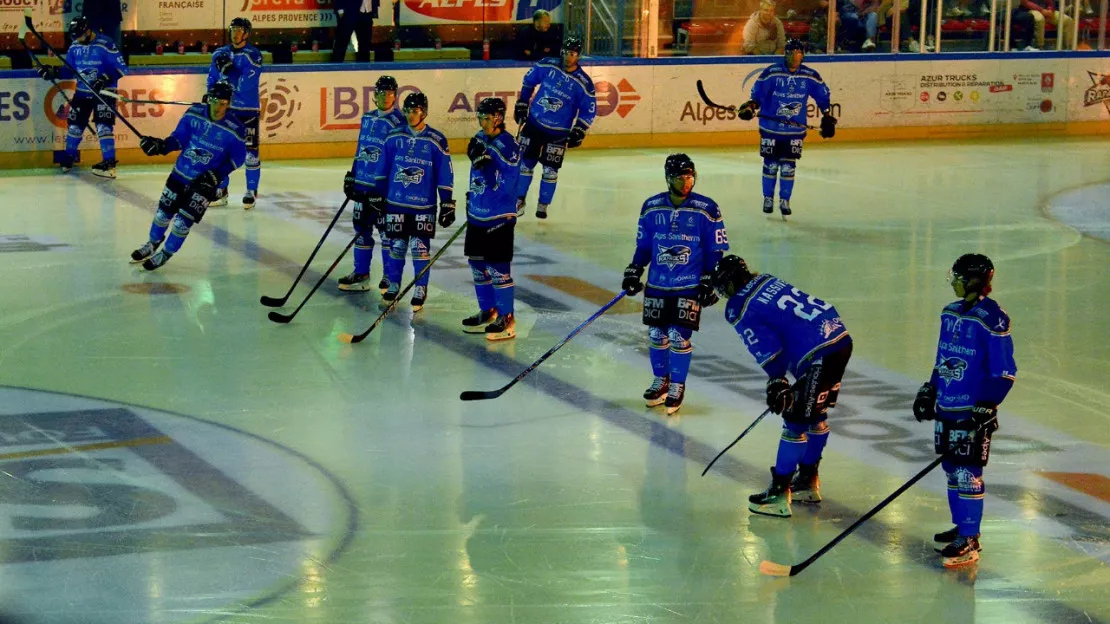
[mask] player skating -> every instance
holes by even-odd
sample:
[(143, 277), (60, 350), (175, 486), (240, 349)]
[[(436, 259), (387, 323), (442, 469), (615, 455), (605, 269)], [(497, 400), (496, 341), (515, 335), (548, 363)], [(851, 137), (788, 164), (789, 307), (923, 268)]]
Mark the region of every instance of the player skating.
[(481, 130), (471, 139), (467, 152), (471, 163), (470, 182), (466, 206), (468, 226), (464, 246), (464, 252), (472, 269), (479, 312), (463, 320), (463, 331), (469, 333), (484, 333), (489, 341), (515, 338), (514, 285), (510, 270), (512, 260), (516, 219), (516, 185), (519, 168), (519, 148), (513, 136), (505, 130), (506, 105), (500, 98), (485, 98), (478, 104), (477, 115)]
[[(376, 188), (386, 199), (385, 227), (391, 251), (385, 265), (389, 286), (383, 296), (383, 308), (396, 299), (401, 289), (401, 281), (407, 252), (411, 250), (414, 273), (418, 273), (428, 266), (430, 258), (430, 241), (435, 236), (437, 194), (439, 202), (438, 224), (448, 228), (456, 219), (453, 196), (453, 172), (447, 140), (442, 133), (426, 124), (429, 99), (422, 93), (411, 93), (404, 99), (403, 112), (407, 123), (388, 136), (384, 146), (382, 167), (375, 177)], [(417, 281), (411, 303), (414, 311), (419, 311), (426, 302), (430, 271), (426, 271)]]
[[(665, 164), (665, 178), (669, 190), (651, 197), (643, 204), (639, 219), (636, 247), (632, 263), (625, 269), (622, 289), (631, 297), (644, 289), (643, 323), (649, 327), (650, 360), (655, 379), (643, 395), (649, 407), (664, 404), (668, 414), (673, 414), (681, 408), (692, 352), (691, 336), (700, 326), (702, 308), (713, 305), (718, 299), (710, 283), (712, 270), (729, 245), (720, 209), (711, 198), (692, 192), (697, 177), (694, 164), (687, 154), (668, 155)], [(647, 271), (646, 291), (642, 279), (646, 267)]]
[[(749, 509), (754, 513), (784, 517), (791, 516), (792, 491), (794, 501), (815, 503), (821, 501), (818, 468), (828, 436), (827, 413), (836, 403), (843, 375), (852, 351), (852, 340), (833, 305), (808, 295), (773, 275), (753, 273), (742, 258), (731, 255), (722, 259), (713, 272), (712, 285), (727, 300), (725, 315), (758, 363), (769, 376), (766, 388), (767, 405), (772, 412), (782, 415), (784, 423), (770, 485), (766, 491), (749, 497)], [(787, 373), (795, 377), (794, 385), (787, 378)]]
[(935, 451), (945, 457), (941, 465), (947, 474), (948, 499), (953, 527), (934, 536), (935, 541), (946, 544), (941, 550), (946, 568), (977, 562), (981, 546), (979, 540), (985, 493), (982, 469), (988, 462), (992, 434), (997, 428), (998, 408), (1013, 385), (1017, 369), (1014, 357), (1009, 317), (996, 301), (989, 297), (994, 268), (989, 258), (980, 254), (966, 254), (956, 260), (949, 275), (951, 285), (958, 299), (942, 310), (936, 362), (929, 380), (920, 389), (913, 405), (913, 412), (918, 421), (935, 419)]
[[(131, 254), (131, 263), (141, 263), (146, 270), (156, 270), (178, 252), (193, 226), (201, 221), (212, 199), (216, 197), (218, 183), (246, 161), (245, 126), (229, 112), (234, 90), (227, 82), (218, 82), (208, 91), (205, 104), (192, 105), (185, 113), (172, 134), (164, 139), (145, 137), (140, 142), (141, 149), (149, 156), (162, 155), (181, 150), (162, 192), (151, 227), (148, 241)], [(171, 234), (166, 238), (167, 228)]]
[(581, 145), (596, 115), (596, 100), (593, 82), (578, 63), (583, 43), (576, 36), (568, 36), (564, 42), (561, 51), (561, 58), (540, 59), (526, 74), (523, 80), (521, 95), (514, 108), (514, 119), (518, 125), (523, 124), (520, 134), (521, 163), (517, 191), (517, 215), (523, 215), (528, 192), (537, 163), (543, 166), (536, 216), (541, 219), (546, 217), (555, 192), (558, 176), (567, 148), (576, 148)]
[[(259, 49), (249, 42), (252, 26), (250, 20), (240, 17), (232, 20), (228, 28), (230, 44), (220, 47), (213, 53), (212, 62), (207, 79), (207, 88), (211, 89), (216, 82), (225, 81), (232, 85), (234, 93), (230, 114), (236, 117), (245, 127), (247, 152), (245, 171), (247, 189), (242, 199), (244, 210), (253, 209), (257, 197), (261, 173), (259, 157), (260, 80), (263, 58)], [(217, 198), (209, 206), (222, 206), (227, 204), (229, 179), (220, 180)]]
[(744, 120), (751, 120), (760, 110), (760, 154), (763, 159), (763, 213), (773, 214), (776, 182), (779, 186), (779, 208), (784, 218), (791, 214), (790, 199), (792, 195), (797, 160), (801, 158), (805, 136), (808, 98), (812, 98), (822, 114), (820, 134), (823, 138), (833, 138), (837, 121), (830, 113), (830, 91), (817, 72), (802, 64), (806, 44), (796, 40), (791, 40), (786, 44), (784, 61), (768, 66), (760, 75), (753, 86), (750, 100), (739, 107), (738, 116)]
[[(63, 172), (71, 171), (78, 156), (78, 147), (91, 114), (93, 119), (102, 154), (102, 161), (91, 168), (92, 173), (100, 177), (115, 178), (117, 164), (114, 134), (115, 115), (109, 106), (114, 107), (116, 102), (111, 99), (101, 100), (93, 94), (105, 89), (115, 89), (121, 76), (126, 75), (126, 66), (114, 41), (107, 37), (94, 31), (86, 17), (80, 15), (69, 23), (68, 30), (72, 43), (67, 52), (65, 59), (68, 64), (79, 72), (84, 80), (78, 80), (67, 118), (67, 133), (64, 152), (59, 163)], [(68, 68), (43, 65), (38, 68), (39, 75), (46, 80), (53, 82), (59, 79), (72, 77)]]
[(384, 270), (390, 253), (382, 219), (385, 208), (385, 200), (375, 187), (375, 176), (379, 175), (382, 163), (385, 140), (392, 131), (407, 126), (406, 118), (396, 106), (397, 81), (393, 76), (383, 75), (375, 83), (375, 110), (369, 111), (362, 116), (355, 158), (344, 180), (345, 196), (353, 202), (353, 225), (359, 237), (354, 246), (354, 270), (346, 276), (338, 279), (338, 288), (343, 291), (360, 292), (370, 290), (370, 269), (374, 248), (373, 229), (377, 227), (380, 235), (383, 276), (378, 286), (384, 295), (390, 284)]

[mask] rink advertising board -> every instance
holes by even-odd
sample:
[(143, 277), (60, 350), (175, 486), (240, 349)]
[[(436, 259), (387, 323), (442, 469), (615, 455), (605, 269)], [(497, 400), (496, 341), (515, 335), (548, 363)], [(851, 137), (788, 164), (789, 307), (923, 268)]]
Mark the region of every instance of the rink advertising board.
[[(812, 63), (830, 86), (839, 128), (890, 128), (1012, 124), (1051, 124), (1110, 120), (1110, 61), (1095, 57), (1072, 58)], [(607, 65), (601, 63), (585, 66), (595, 84), (598, 114), (590, 134), (655, 136), (756, 130), (754, 124), (737, 121), (735, 113), (708, 108), (697, 95), (696, 80), (702, 79), (711, 98), (726, 105), (744, 102), (763, 65), (743, 63), (727, 64)], [(360, 116), (373, 106), (373, 83), (381, 71), (274, 71), (266, 71), (261, 82), (263, 114), (260, 128), (264, 144), (349, 143), (356, 139)], [(472, 136), (477, 128), (473, 110), (484, 96), (502, 97), (510, 110), (516, 101), (526, 67), (477, 67), (463, 63), (458, 69), (443, 64), (431, 69), (398, 70), (393, 72), (401, 85), (399, 99), (413, 91), (424, 91), (430, 100), (429, 123), (454, 139)], [(66, 105), (57, 88), (36, 78), (9, 78), (0, 73), (0, 152), (47, 151), (61, 146), (64, 139)], [(133, 99), (199, 100), (204, 90), (204, 77), (201, 73), (151, 74), (137, 72), (120, 80), (121, 93)], [(169, 134), (185, 109), (179, 106), (148, 104), (120, 104), (119, 111), (145, 133), (160, 137)], [(121, 148), (137, 148), (137, 139), (121, 124), (117, 124), (117, 142)], [(811, 104), (810, 118), (816, 121), (820, 114)], [(72, 92), (71, 82), (62, 85)]]
[(0, 32), (7, 34), (16, 34), (24, 21), (25, 10), (29, 7), (32, 11), (32, 20), (38, 32), (58, 32), (62, 30), (62, 25), (65, 14), (64, 0), (3, 0), (0, 4)]
[(530, 21), (534, 12), (540, 9), (548, 10), (551, 14), (553, 22), (562, 23), (563, 0), (401, 0), (399, 22), (404, 25), (457, 24), (468, 23), (506, 23)]
[(227, 21), (240, 17), (250, 20), (254, 29), (293, 28), (327, 28), (336, 26), (336, 16), (333, 6), (333, 0), (226, 0)]

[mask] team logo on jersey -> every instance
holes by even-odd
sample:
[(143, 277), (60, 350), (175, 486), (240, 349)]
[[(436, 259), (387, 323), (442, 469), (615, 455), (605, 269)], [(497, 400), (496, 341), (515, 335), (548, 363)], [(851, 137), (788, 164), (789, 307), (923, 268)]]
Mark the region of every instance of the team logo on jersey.
[(675, 246), (669, 247), (659, 246), (655, 261), (657, 265), (665, 266), (670, 269), (674, 269), (677, 265), (685, 265), (690, 261), (691, 250), (688, 246), (680, 245)]
[(824, 320), (821, 324), (821, 331), (824, 338), (827, 339), (840, 330), (844, 328), (844, 326), (838, 316), (837, 318)]
[(777, 111), (777, 116), (785, 118), (791, 118), (802, 112), (802, 101), (795, 101), (793, 102), (787, 102), (780, 105)]
[(537, 100), (537, 104), (545, 111), (550, 112), (558, 112), (563, 106), (563, 102), (557, 98), (546, 96)]
[(967, 367), (967, 362), (960, 358), (952, 357), (943, 359), (936, 367), (937, 374), (947, 385), (954, 381), (959, 381), (963, 379), (964, 373)]
[(472, 194), (477, 195), (481, 195), (486, 191), (487, 187), (485, 180), (479, 176), (475, 176), (471, 181), (470, 187), (469, 189)]
[(420, 184), (425, 174), (424, 170), (418, 167), (404, 167), (398, 169), (393, 179), (394, 182), (399, 182), (406, 188), (413, 184)]
[(379, 162), (381, 155), (381, 148), (377, 146), (371, 146), (361, 149), (356, 159), (357, 160), (366, 163), (375, 163)]
[(211, 151), (199, 148), (191, 147), (183, 152), (183, 157), (194, 164), (202, 165), (206, 165), (210, 164), (214, 156)]

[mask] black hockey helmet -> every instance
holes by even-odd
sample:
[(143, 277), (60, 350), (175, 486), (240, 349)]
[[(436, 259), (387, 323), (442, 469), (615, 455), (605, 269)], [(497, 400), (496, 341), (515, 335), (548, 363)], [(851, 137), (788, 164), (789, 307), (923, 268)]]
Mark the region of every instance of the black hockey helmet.
[(207, 100), (210, 101), (216, 100), (231, 101), (234, 93), (234, 89), (230, 83), (226, 81), (219, 81), (212, 85), (207, 92)]
[(86, 33), (91, 27), (89, 19), (83, 15), (76, 17), (69, 22), (67, 31), (71, 39), (75, 40), (86, 34)]
[(694, 163), (690, 157), (684, 153), (676, 153), (668, 156), (665, 162), (665, 175), (667, 179), (688, 173), (696, 176), (696, 171)]
[(723, 297), (731, 297), (748, 283), (755, 275), (749, 269), (744, 259), (735, 255), (727, 255), (718, 261), (713, 270), (711, 277), (713, 288)]
[(237, 28), (243, 29), (246, 33), (250, 33), (252, 29), (252, 23), (248, 19), (241, 17), (237, 17), (232, 20), (229, 25), (229, 30)]
[(382, 75), (377, 80), (375, 84), (375, 91), (392, 91), (396, 92), (398, 89), (398, 82), (393, 76), (387, 75)]
[(422, 109), (426, 114), (428, 110), (428, 98), (423, 92), (413, 92), (406, 96), (403, 103), (403, 109), (406, 110), (418, 108)]
[(969, 253), (961, 256), (955, 261), (949, 273), (950, 282), (955, 279), (963, 282), (965, 291), (989, 294), (994, 273), (994, 266), (991, 260), (985, 255), (976, 253)]
[(784, 49), (786, 53), (789, 53), (796, 50), (803, 52), (803, 55), (807, 50), (806, 43), (798, 39), (792, 38), (786, 42)]
[(568, 35), (563, 42), (561, 49), (564, 51), (572, 51), (581, 53), (583, 49), (583, 44), (581, 38), (576, 35)]
[(506, 107), (505, 103), (501, 98), (495, 97), (486, 97), (481, 100), (476, 109), (476, 114), (497, 115), (504, 117), (506, 113)]

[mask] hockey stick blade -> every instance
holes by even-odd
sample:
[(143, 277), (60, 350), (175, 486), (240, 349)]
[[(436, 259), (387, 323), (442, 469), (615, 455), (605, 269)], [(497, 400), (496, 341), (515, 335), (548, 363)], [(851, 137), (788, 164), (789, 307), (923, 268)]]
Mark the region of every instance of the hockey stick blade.
[(696, 85), (699, 95), (705, 104), (711, 107), (729, 110), (736, 110), (736, 106), (724, 106), (714, 103), (708, 96), (704, 88), (702, 81), (700, 79), (696, 81)]
[(797, 573), (793, 571), (793, 567), (780, 564), (767, 560), (763, 560), (761, 563), (759, 568), (761, 573), (771, 576), (788, 577)]
[(352, 247), (360, 235), (356, 234), (350, 241), (332, 264), (328, 268), (301, 302), (293, 312), (288, 315), (282, 314), (276, 311), (270, 311), (267, 316), (272, 322), (284, 324), (287, 323), (295, 317), (334, 270)]
[(32, 9), (28, 6), (24, 11), (24, 19), (20, 24), (18, 31), (18, 36), (19, 40), (23, 41), (29, 32), (27, 24), (33, 23)]
[(283, 307), (285, 303), (289, 297), (275, 298), (264, 295), (260, 297), (260, 304), (269, 307)]
[(505, 389), (499, 389), (501, 390), (489, 391), (463, 391), (460, 395), (460, 400), (465, 401), (473, 401), (494, 399), (500, 396), (504, 393)]
[(277, 323), (284, 324), (289, 323), (292, 319), (294, 315), (288, 315), (280, 313), (276, 311), (270, 311), (267, 315), (270, 321)]

